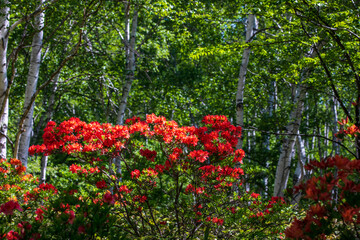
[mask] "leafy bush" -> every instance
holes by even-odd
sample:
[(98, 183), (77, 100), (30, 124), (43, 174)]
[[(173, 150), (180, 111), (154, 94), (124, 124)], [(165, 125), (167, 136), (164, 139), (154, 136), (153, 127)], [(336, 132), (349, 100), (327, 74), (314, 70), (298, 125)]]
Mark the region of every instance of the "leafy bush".
[[(309, 208), (306, 212), (306, 216), (302, 219), (295, 219), (292, 224), (286, 231), (286, 237), (292, 239), (329, 239), (333, 238), (348, 239), (358, 239), (360, 235), (360, 160), (349, 160), (347, 157), (337, 156), (324, 159), (317, 161), (314, 160), (305, 166), (305, 169), (313, 172), (313, 177), (306, 182), (297, 187), (295, 191), (302, 191), (308, 201)], [(339, 122), (345, 129), (338, 132), (337, 137), (341, 139), (348, 138), (356, 140), (360, 133), (359, 128), (354, 125), (348, 125), (348, 119)]]
[[(268, 201), (262, 201), (259, 194), (245, 192), (243, 188), (243, 169), (231, 167), (241, 162), (245, 152), (235, 149), (242, 128), (231, 125), (225, 116), (207, 116), (203, 118), (204, 127), (179, 127), (177, 123), (152, 114), (147, 116), (146, 122), (136, 117), (127, 120), (125, 126), (112, 126), (111, 124), (85, 123), (74, 117), (58, 125), (54, 122), (49, 122), (43, 134), (44, 145), (30, 147), (30, 153), (52, 155), (67, 153), (71, 162), (69, 169), (60, 172), (61, 178), (52, 184), (43, 184), (38, 187), (32, 182), (28, 185), (23, 184), (16, 200), (11, 200), (10, 191), (1, 191), (4, 211), (0, 214), (0, 218), (5, 220), (5, 224), (1, 223), (1, 236), (11, 239), (91, 239), (95, 238), (110, 239), (211, 239), (216, 238), (223, 239), (236, 238), (245, 239), (262, 238), (279, 238), (292, 214), (291, 207), (281, 198), (273, 198)], [(2, 173), (2, 186), (10, 180), (4, 176), (11, 173)], [(24, 178), (24, 173), (19, 173), (18, 178)], [(15, 166), (11, 174), (17, 171)]]

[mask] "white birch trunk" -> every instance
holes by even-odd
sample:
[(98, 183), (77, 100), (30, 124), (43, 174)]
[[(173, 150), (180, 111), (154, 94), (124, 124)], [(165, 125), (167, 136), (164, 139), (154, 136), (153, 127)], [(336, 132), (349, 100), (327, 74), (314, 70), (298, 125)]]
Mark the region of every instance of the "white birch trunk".
[[(125, 84), (123, 87), (122, 95), (120, 101), (119, 110), (117, 118), (117, 125), (124, 125), (125, 112), (129, 95), (134, 77), (135, 73), (136, 61), (135, 55), (136, 47), (136, 37), (138, 21), (138, 10), (137, 6), (135, 6), (132, 19), (131, 26), (131, 33), (130, 30), (130, 19), (129, 15), (130, 11), (130, 2), (125, 4), (125, 39), (124, 39), (126, 59), (126, 70), (125, 68), (126, 75), (126, 79)], [(121, 161), (120, 157), (112, 159), (115, 165), (116, 173), (121, 176)], [(121, 183), (122, 179), (120, 176), (119, 180)]]
[[(309, 68), (303, 69), (300, 81), (296, 88), (294, 103), (294, 108), (291, 113), (289, 123), (286, 128), (286, 136), (283, 140), (281, 151), (276, 171), (275, 179), (273, 196), (284, 196), (284, 190), (286, 189), (290, 171), (291, 161), (291, 154), (293, 150), (295, 143), (295, 139), (299, 129), (301, 121), (304, 106), (304, 102), (306, 95), (306, 91), (305, 87), (301, 85), (303, 81), (309, 73)], [(316, 54), (315, 50), (315, 46), (313, 46), (306, 55), (308, 57), (314, 57)], [(320, 50), (325, 43), (323, 42), (318, 44), (317, 48)]]
[[(31, 99), (33, 95), (36, 91), (37, 84), (39, 76), (39, 72), (41, 61), (41, 53), (43, 36), (44, 18), (44, 12), (42, 12), (35, 17), (35, 24), (36, 32), (33, 37), (32, 48), (29, 71), (27, 79), (27, 83), (26, 87), (24, 105), (24, 111), (31, 105), (30, 110), (25, 119), (23, 127), (23, 132), (20, 139), (18, 152), (18, 156), (17, 156), (24, 166), (27, 167), (28, 150), (30, 143), (31, 134), (33, 129), (33, 120), (34, 104), (31, 103)], [(44, 0), (39, 0), (39, 5), (42, 5)]]
[(2, 112), (0, 118), (0, 158), (6, 158), (7, 150), (6, 144), (7, 140), (6, 135), (7, 137), (8, 121), (8, 98), (5, 94), (7, 90), (8, 86), (7, 73), (7, 48), (8, 44), (9, 24), (9, 19), (10, 15), (9, 14), (10, 9), (7, 5), (10, 3), (6, 0), (3, 1), (4, 6), (1, 6), (0, 13), (0, 105)]
[[(125, 32), (126, 40), (125, 38), (126, 60), (126, 70), (125, 68), (126, 75), (126, 79), (125, 84), (123, 87), (122, 95), (120, 101), (119, 110), (117, 120), (117, 124), (123, 125), (125, 116), (125, 112), (129, 95), (134, 78), (136, 62), (135, 56), (136, 44), (137, 23), (138, 19), (138, 11), (137, 7), (135, 7), (132, 19), (131, 33), (129, 33), (130, 27), (130, 22), (128, 16), (125, 20)], [(128, 2), (125, 6), (125, 11), (129, 10)], [(128, 15), (128, 11), (126, 14)]]
[[(240, 68), (238, 83), (236, 98), (236, 122), (237, 126), (239, 126), (243, 127), (244, 119), (244, 103), (243, 105), (244, 91), (245, 84), (247, 69), (251, 50), (250, 46), (244, 50), (242, 58), (242, 62)], [(246, 42), (250, 41), (251, 38), (254, 34), (254, 30), (256, 29), (256, 20), (255, 15), (251, 14), (248, 15), (248, 16), (246, 32)], [(242, 138), (238, 140), (237, 149), (241, 149), (242, 148), (243, 142)]]
[(334, 141), (341, 141), (336, 139), (335, 134), (339, 131), (338, 126), (337, 108), (337, 101), (335, 97), (333, 99), (332, 109), (333, 111), (333, 130), (332, 128), (333, 136), (333, 150), (335, 155), (340, 155), (340, 147), (338, 143)]
[[(304, 140), (302, 140), (301, 136), (297, 136), (296, 141), (297, 150), (298, 154), (298, 161), (293, 178), (293, 184), (294, 186), (298, 186), (302, 181), (304, 177), (305, 172), (304, 169), (304, 165), (305, 165), (307, 161), (304, 143)], [(301, 192), (298, 192), (294, 197), (292, 201), (292, 204), (298, 204), (301, 198)]]
[[(328, 155), (328, 140), (324, 139), (324, 149), (323, 158), (326, 158)], [(324, 128), (324, 135), (327, 139), (329, 136), (329, 127), (327, 123), (325, 123)]]
[(286, 188), (289, 176), (291, 161), (291, 156), (294, 146), (297, 132), (298, 132), (301, 120), (303, 109), (306, 90), (303, 86), (299, 84), (297, 88), (295, 100), (294, 104), (294, 108), (291, 113), (290, 117), (290, 121), (287, 127), (287, 136), (283, 139), (282, 148), (278, 163), (275, 177), (274, 190), (273, 196), (283, 196), (283, 192)]

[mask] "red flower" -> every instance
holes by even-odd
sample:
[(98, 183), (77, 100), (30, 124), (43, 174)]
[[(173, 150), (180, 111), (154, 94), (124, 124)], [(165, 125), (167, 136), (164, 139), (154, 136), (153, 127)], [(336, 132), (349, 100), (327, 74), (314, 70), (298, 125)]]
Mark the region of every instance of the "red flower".
[(129, 189), (128, 188), (126, 185), (123, 185), (119, 187), (119, 192), (131, 193), (130, 192), (132, 191)]
[(52, 184), (47, 183), (43, 183), (39, 185), (39, 188), (44, 191), (50, 191), (48, 190), (54, 191), (52, 192), (56, 194), (58, 191)]
[(128, 125), (134, 124), (141, 121), (140, 117), (135, 116), (131, 118), (125, 120), (125, 124), (129, 124)]
[(157, 124), (164, 124), (166, 122), (166, 118), (162, 116), (159, 116), (159, 117), (154, 114), (150, 114), (146, 116), (146, 122), (150, 124), (150, 123)]
[(68, 215), (69, 215), (69, 217), (67, 223), (72, 224), (73, 224), (73, 223), (75, 219), (75, 214), (73, 210), (66, 209), (64, 213)]
[(250, 196), (253, 198), (258, 198), (260, 195), (261, 194), (255, 193), (253, 192)]
[(139, 178), (140, 174), (140, 171), (137, 169), (136, 169), (132, 171), (131, 174), (131, 178), (135, 179), (134, 178), (136, 179)]
[(161, 173), (163, 173), (163, 172), (165, 168), (166, 167), (160, 164), (156, 164), (158, 165), (155, 165), (155, 170)]
[(103, 195), (103, 201), (111, 205), (112, 205), (116, 202), (115, 201), (114, 195), (112, 195), (109, 191), (107, 192)]
[(81, 144), (77, 143), (73, 143), (63, 147), (63, 152), (66, 152), (67, 154), (78, 153), (76, 152), (81, 152), (83, 148)]
[(69, 168), (69, 169), (72, 173), (76, 173), (82, 169), (81, 166), (74, 164), (72, 164)]
[(136, 202), (144, 203), (147, 199), (148, 198), (144, 195), (145, 196), (141, 196), (137, 195), (138, 196), (134, 196), (133, 201)]
[(140, 149), (140, 155), (144, 156), (145, 157), (150, 161), (154, 162), (155, 157), (157, 156), (157, 152), (156, 151), (152, 151), (148, 149)]
[(21, 239), (19, 233), (12, 230), (10, 231), (5, 235), (7, 239), (8, 240), (14, 240)]
[(13, 200), (11, 200), (5, 203), (0, 206), (0, 213), (2, 212), (6, 215), (12, 215), (14, 210), (23, 211), (23, 210), (20, 206), (18, 202)]
[(38, 208), (35, 212), (37, 216), (36, 215), (35, 220), (41, 222), (42, 221), (44, 217), (43, 216), (44, 211), (40, 208)]
[(98, 181), (96, 184), (96, 187), (100, 189), (103, 189), (107, 187), (107, 185), (105, 181), (104, 180), (100, 180), (102, 181)]
[(195, 189), (192, 184), (190, 184), (186, 187), (185, 192), (186, 194), (190, 192), (194, 192), (195, 190)]
[(190, 152), (188, 156), (191, 158), (195, 159), (200, 162), (202, 163), (206, 161), (207, 160), (209, 156), (209, 152), (201, 150), (195, 150), (191, 152)]
[(245, 153), (242, 149), (237, 149), (235, 152), (235, 156), (233, 162), (236, 162), (243, 163), (242, 161), (243, 157), (244, 159)]

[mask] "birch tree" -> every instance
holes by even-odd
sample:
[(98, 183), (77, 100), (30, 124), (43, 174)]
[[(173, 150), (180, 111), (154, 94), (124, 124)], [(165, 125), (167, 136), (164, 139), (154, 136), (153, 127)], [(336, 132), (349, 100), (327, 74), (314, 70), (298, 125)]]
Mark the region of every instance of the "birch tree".
[[(130, 1), (129, 1), (124, 4), (125, 14), (125, 37), (124, 35), (123, 40), (125, 47), (125, 55), (126, 59), (125, 76), (125, 84), (123, 87), (122, 94), (120, 100), (119, 110), (117, 120), (117, 124), (123, 125), (125, 116), (125, 112), (129, 95), (134, 78), (135, 72), (136, 61), (135, 57), (136, 45), (136, 38), (138, 18), (138, 6), (132, 5)], [(134, 8), (132, 19), (130, 21), (130, 13), (131, 7)]]
[[(36, 32), (33, 37), (31, 54), (30, 61), (29, 71), (27, 79), (27, 83), (26, 87), (24, 105), (24, 113), (31, 104), (30, 110), (25, 118), (23, 128), (23, 132), (21, 136), (19, 146), (18, 153), (18, 157), (21, 161), (24, 166), (27, 167), (28, 151), (31, 135), (33, 128), (33, 120), (34, 104), (31, 100), (32, 96), (36, 92), (36, 88), (39, 76), (39, 72), (41, 61), (41, 53), (43, 37), (44, 17), (44, 12), (42, 12), (35, 17), (35, 24), (34, 24)], [(44, 0), (39, 0), (40, 7), (43, 4)]]
[(7, 52), (9, 32), (9, 25), (10, 9), (9, 5), (10, 3), (6, 0), (2, 0), (0, 10), (0, 70), (0, 104), (1, 108), (0, 117), (0, 158), (6, 158), (7, 128), (8, 130), (8, 99), (7, 95), (8, 91), (7, 68)]
[[(297, 133), (299, 129), (303, 110), (304, 102), (306, 91), (305, 87), (300, 84), (299, 83), (296, 89), (296, 93), (294, 103), (294, 107), (290, 115), (290, 119), (289, 123), (286, 128), (286, 132), (287, 136), (283, 140), (282, 147), (277, 167), (275, 178), (274, 191), (273, 196), (283, 196), (283, 192), (287, 185), (288, 180), (289, 176), (291, 161), (291, 157), (295, 143)], [(306, 74), (307, 72), (302, 73)]]
[[(138, 6), (132, 5), (130, 1), (129, 1), (124, 4), (125, 22), (125, 37), (122, 36), (120, 32), (119, 33), (122, 39), (125, 46), (125, 57), (126, 61), (125, 72), (125, 84), (123, 87), (122, 94), (120, 100), (119, 109), (117, 119), (117, 125), (124, 125), (125, 111), (127, 106), (127, 102), (135, 74), (136, 58), (135, 60), (136, 42), (136, 38), (138, 19)], [(117, 174), (121, 175), (121, 160), (119, 156), (113, 160), (115, 164)], [(132, 19), (130, 22), (130, 11), (132, 6), (134, 9)]]
[[(239, 74), (237, 90), (236, 99), (236, 122), (237, 126), (239, 126), (243, 127), (244, 121), (244, 105), (243, 101), (244, 97), (244, 90), (247, 70), (250, 56), (251, 48), (247, 47), (244, 51), (243, 53), (241, 65)], [(248, 17), (246, 31), (246, 43), (248, 43), (252, 38), (257, 27), (255, 15), (249, 13)], [(242, 148), (243, 140), (239, 139), (238, 143), (237, 148), (240, 149)]]
[[(296, 138), (296, 144), (298, 156), (298, 159), (297, 166), (294, 173), (293, 180), (293, 186), (298, 186), (302, 181), (304, 177), (305, 173), (304, 167), (307, 161), (306, 160), (306, 154), (305, 150), (304, 141), (301, 137), (302, 136), (298, 135)], [(294, 197), (292, 201), (293, 204), (298, 204), (301, 198), (301, 192), (298, 192)], [(298, 130), (298, 134), (301, 134), (299, 132)]]

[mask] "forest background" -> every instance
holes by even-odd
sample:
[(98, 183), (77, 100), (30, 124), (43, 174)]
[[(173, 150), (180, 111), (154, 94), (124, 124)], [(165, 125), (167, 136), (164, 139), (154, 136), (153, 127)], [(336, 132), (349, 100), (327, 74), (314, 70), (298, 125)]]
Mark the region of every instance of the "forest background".
[(154, 113), (186, 125), (198, 126), (204, 115), (226, 115), (232, 123), (243, 128), (242, 138), (238, 145), (246, 154), (243, 167), (248, 177), (247, 188), (268, 196), (282, 196), (285, 189), (297, 185), (304, 177), (304, 165), (311, 159), (318, 159), (337, 154), (359, 159), (359, 139), (343, 143), (334, 136), (339, 130), (338, 120), (345, 124), (346, 120), (360, 127), (359, 26), (359, 2), (355, 0), (336, 0), (326, 1), (314, 0), (296, 1), (282, 0), (204, 1), (198, 0), (182, 1), (166, 0), (102, 1), (40, 0), (14, 1), (0, 0), (0, 95), (1, 119), (0, 154), (2, 158), (18, 157), (33, 175), (40, 176), (41, 180), (56, 178), (56, 171), (65, 161), (66, 157), (28, 157), (28, 147), (34, 144), (41, 144), (43, 130), (49, 120), (61, 122), (73, 116), (87, 122), (96, 121), (103, 123), (124, 124), (124, 119)]

